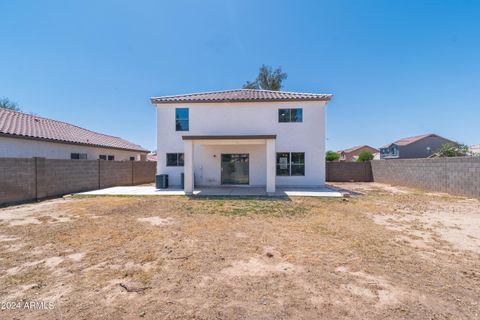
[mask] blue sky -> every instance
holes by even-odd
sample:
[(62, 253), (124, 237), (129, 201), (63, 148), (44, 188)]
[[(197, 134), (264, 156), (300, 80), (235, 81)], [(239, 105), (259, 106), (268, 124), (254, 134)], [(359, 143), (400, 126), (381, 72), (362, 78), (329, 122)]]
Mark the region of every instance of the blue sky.
[(338, 149), (366, 143), (377, 147), (402, 137), (432, 132), (468, 144), (480, 143), (480, 1), (455, 0), (429, 1), (407, 0), (255, 1), (203, 0), (181, 1), (65, 1), (41, 1), (1, 0), (0, 38), (3, 44), (0, 53), (0, 94), (19, 103), (24, 111), (75, 124), (93, 130), (122, 137), (155, 150), (155, 111), (148, 98), (154, 96), (239, 88), (247, 80), (253, 80), (261, 64), (280, 66), (289, 74), (283, 90), (336, 94), (327, 111), (327, 149)]

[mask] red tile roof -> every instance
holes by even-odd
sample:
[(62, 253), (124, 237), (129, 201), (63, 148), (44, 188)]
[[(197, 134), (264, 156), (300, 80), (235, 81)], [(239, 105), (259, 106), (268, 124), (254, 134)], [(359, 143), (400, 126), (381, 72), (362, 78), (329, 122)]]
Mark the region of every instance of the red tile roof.
[(157, 154), (148, 154), (146, 160), (147, 158), (147, 161), (157, 162), (158, 159)]
[(98, 133), (63, 122), (27, 114), (6, 109), (0, 107), (0, 135), (5, 136), (18, 137), (43, 140), (60, 143), (78, 144), (99, 147), (128, 150), (133, 151), (147, 152), (149, 151), (138, 145), (117, 137), (107, 135)]
[(359, 145), (361, 146), (357, 146), (347, 149), (338, 151), (338, 153), (339, 153), (343, 152), (348, 153), (364, 148), (370, 148), (376, 150), (377, 152), (379, 151), (375, 148), (371, 147), (367, 145)]
[(245, 89), (238, 89), (236, 90), (231, 90), (199, 93), (179, 95), (170, 96), (152, 97), (151, 102), (155, 104), (170, 103), (195, 103), (218, 102), (255, 102), (278, 101), (330, 101), (333, 95), (329, 94), (301, 93), (293, 92), (277, 91), (267, 90)]

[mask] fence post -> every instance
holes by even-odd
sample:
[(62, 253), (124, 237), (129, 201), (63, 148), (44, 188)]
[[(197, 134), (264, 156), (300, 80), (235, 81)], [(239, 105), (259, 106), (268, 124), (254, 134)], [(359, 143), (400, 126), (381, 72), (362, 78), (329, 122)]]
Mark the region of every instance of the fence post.
[(326, 162), (325, 168), (326, 174), (326, 180), (327, 182), (330, 181), (329, 172), (329, 162)]
[(103, 160), (99, 159), (97, 160), (98, 164), (97, 168), (98, 178), (98, 189), (101, 189), (101, 161)]
[(364, 181), (367, 182), (372, 182), (373, 180), (372, 176), (372, 172), (371, 161), (365, 161), (364, 164), (365, 174)]
[(131, 163), (131, 184), (133, 187), (134, 183), (134, 161), (130, 161)]

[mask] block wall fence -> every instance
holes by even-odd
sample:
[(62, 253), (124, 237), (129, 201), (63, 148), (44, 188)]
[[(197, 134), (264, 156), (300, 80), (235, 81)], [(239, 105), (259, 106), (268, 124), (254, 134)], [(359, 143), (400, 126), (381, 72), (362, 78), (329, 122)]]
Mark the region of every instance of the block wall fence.
[[(88, 160), (63, 160), (39, 158), (0, 158), (0, 205), (36, 200), (73, 193), (115, 186), (136, 185), (155, 182), (156, 162), (120, 161)], [(368, 182), (372, 181), (417, 188), (463, 196), (480, 198), (480, 157), (460, 157), (454, 158), (379, 160), (364, 163), (346, 162), (329, 162), (326, 166), (326, 177), (328, 182)]]
[(373, 177), (373, 181), (403, 186), (412, 187), (470, 197), (480, 198), (480, 157), (457, 157), (453, 158), (412, 159), (384, 160), (371, 161)]
[(326, 178), (327, 182), (369, 182), (373, 181), (372, 174), (372, 167), (370, 162), (326, 162)]
[(327, 181), (332, 182), (341, 182), (348, 181), (369, 182), (373, 181), (395, 185), (411, 187), (463, 196), (480, 198), (480, 157), (456, 157), (454, 158), (401, 159), (391, 160), (376, 160), (369, 162), (362, 163), (348, 162), (333, 162), (327, 163), (326, 170)]
[(87, 160), (65, 160), (38, 158), (0, 158), (0, 205), (36, 200), (73, 193), (115, 186), (135, 185), (154, 182), (157, 162), (121, 161)]

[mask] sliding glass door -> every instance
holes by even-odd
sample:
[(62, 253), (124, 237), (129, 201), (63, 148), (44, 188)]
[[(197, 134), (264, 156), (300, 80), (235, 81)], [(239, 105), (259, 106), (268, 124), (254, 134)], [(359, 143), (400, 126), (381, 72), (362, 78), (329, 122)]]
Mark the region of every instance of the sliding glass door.
[(221, 184), (230, 184), (249, 185), (249, 154), (221, 154)]

